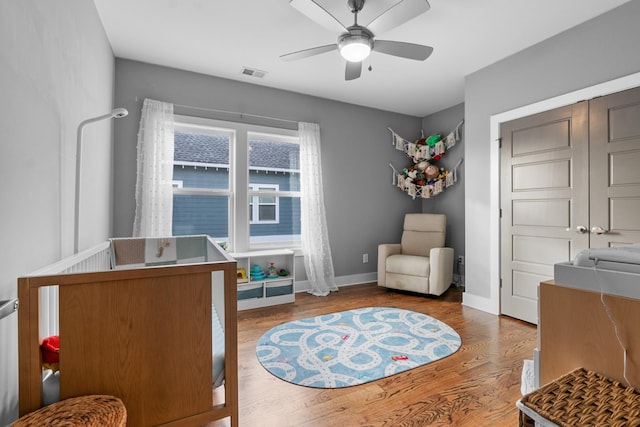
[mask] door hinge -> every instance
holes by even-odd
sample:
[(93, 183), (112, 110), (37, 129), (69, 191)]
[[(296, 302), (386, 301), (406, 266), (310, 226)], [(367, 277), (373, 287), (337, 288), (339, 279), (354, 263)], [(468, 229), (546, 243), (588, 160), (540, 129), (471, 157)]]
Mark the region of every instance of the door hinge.
[(501, 148), (502, 148), (502, 138), (500, 137), (501, 138), (497, 138), (496, 140), (498, 144), (498, 147)]
[(499, 209), (499, 218), (502, 218), (503, 214), (503, 210), (501, 209)]
[(503, 282), (501, 277), (500, 279), (500, 288), (504, 287), (503, 286)]

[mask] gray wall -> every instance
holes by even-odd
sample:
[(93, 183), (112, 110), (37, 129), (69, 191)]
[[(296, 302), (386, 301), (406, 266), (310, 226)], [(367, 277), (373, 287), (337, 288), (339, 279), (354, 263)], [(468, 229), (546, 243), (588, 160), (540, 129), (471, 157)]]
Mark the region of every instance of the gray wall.
[[(442, 168), (451, 171), (459, 160), (464, 160), (457, 170), (457, 182), (436, 197), (423, 200), (422, 205), (422, 211), (428, 213), (441, 213), (447, 215), (446, 246), (453, 248), (455, 252), (454, 265), (454, 275), (464, 275), (464, 266), (457, 265), (457, 257), (465, 254), (465, 232), (464, 228), (465, 192), (465, 176), (464, 172), (465, 166), (464, 152), (465, 138), (465, 125), (463, 124), (459, 129), (460, 140), (436, 164)], [(439, 132), (444, 136), (448, 135), (464, 117), (464, 104), (460, 104), (423, 118), (422, 125), (425, 137)]]
[(496, 237), (490, 234), (489, 225), (497, 213), (490, 211), (490, 188), (487, 169), (490, 162), (490, 117), (496, 114), (640, 71), (640, 56), (637, 51), (640, 38), (640, 1), (634, 0), (616, 9), (470, 75), (466, 77), (465, 92), (466, 141), (465, 146), (465, 209), (466, 293), (481, 299), (490, 297), (492, 289), (496, 289), (498, 285), (491, 277), (490, 268), (492, 261), (489, 246), (489, 240)]
[[(2, 132), (2, 154), (0, 158), (0, 181), (4, 183), (0, 196), (1, 215), (0, 230), (0, 300), (17, 297), (16, 278), (72, 253), (76, 129), (82, 120), (109, 112), (113, 107), (114, 58), (93, 3), (85, 0), (65, 0), (51, 1), (22, 0), (0, 2), (0, 120)], [(85, 202), (82, 216), (92, 222), (81, 230), (81, 248), (90, 246), (109, 237), (111, 224), (112, 123), (104, 122), (87, 127), (85, 135)], [(4, 426), (17, 417), (18, 394), (17, 387), (17, 315), (0, 320), (0, 425)]]
[[(344, 283), (375, 277), (378, 243), (399, 241), (404, 212), (420, 212), (421, 202), (410, 198), (391, 185), (391, 170), (387, 163), (402, 164), (407, 160), (404, 154), (394, 149), (387, 125), (408, 138), (416, 138), (420, 133), (421, 119), (414, 117), (361, 107), (300, 94), (123, 59), (116, 59), (116, 104), (129, 109), (132, 119), (115, 123), (114, 232), (116, 236), (131, 236), (135, 205), (134, 191), (136, 168), (136, 147), (141, 105), (145, 97), (187, 106), (237, 112), (297, 121), (317, 122), (321, 128), (323, 176), (329, 236), (336, 276), (342, 276), (337, 282)], [(362, 264), (362, 253), (369, 253), (369, 264)], [(218, 115), (201, 111), (203, 115), (214, 117)]]

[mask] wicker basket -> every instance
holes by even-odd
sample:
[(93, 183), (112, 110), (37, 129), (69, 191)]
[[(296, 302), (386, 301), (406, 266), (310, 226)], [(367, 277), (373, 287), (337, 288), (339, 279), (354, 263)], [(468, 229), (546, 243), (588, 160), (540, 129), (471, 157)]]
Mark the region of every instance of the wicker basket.
[(521, 400), (522, 404), (546, 419), (563, 427), (586, 426), (611, 427), (635, 427), (640, 426), (640, 395), (633, 387), (625, 387), (618, 382), (596, 373), (583, 368), (579, 368), (546, 385), (535, 391), (524, 396)]
[(119, 427), (126, 426), (127, 416), (126, 408), (120, 399), (109, 395), (90, 395), (66, 399), (44, 407), (25, 415), (11, 425), (12, 427), (41, 426), (64, 426)]

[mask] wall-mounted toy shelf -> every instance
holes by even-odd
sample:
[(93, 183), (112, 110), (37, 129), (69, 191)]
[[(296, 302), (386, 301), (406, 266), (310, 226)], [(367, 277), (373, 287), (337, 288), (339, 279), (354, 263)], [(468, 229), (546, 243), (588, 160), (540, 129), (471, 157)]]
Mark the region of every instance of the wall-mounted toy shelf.
[(456, 170), (462, 162), (462, 157), (451, 170), (446, 170), (437, 166), (437, 162), (460, 140), (459, 129), (464, 122), (464, 118), (449, 134), (444, 137), (440, 134), (435, 134), (425, 138), (424, 136), (414, 142), (406, 140), (389, 127), (388, 128), (392, 135), (392, 143), (396, 149), (402, 151), (411, 159), (413, 163), (399, 171), (390, 163), (389, 164), (393, 171), (392, 183), (412, 197), (429, 198), (439, 194), (457, 181)]

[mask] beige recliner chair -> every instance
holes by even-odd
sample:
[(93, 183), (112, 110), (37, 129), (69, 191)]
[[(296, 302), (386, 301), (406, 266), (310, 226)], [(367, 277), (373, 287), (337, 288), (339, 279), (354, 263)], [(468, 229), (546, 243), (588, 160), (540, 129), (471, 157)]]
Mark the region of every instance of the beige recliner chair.
[(378, 248), (378, 285), (385, 287), (433, 295), (440, 295), (448, 289), (452, 282), (454, 249), (444, 247), (446, 228), (446, 216), (441, 214), (406, 214), (405, 217), (401, 244), (380, 244)]

